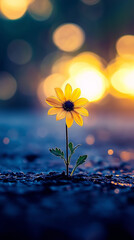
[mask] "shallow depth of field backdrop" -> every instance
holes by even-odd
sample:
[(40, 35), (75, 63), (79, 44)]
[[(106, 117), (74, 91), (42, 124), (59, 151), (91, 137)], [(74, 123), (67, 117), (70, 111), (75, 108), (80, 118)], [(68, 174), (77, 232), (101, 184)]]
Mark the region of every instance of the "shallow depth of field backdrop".
[[(0, 173), (0, 211), (1, 215), (0, 226), (0, 235), (2, 240), (12, 236), (24, 239), (53, 239), (102, 240), (120, 237), (124, 239), (133, 239), (134, 235), (133, 226), (134, 199), (133, 194), (134, 180), (134, 0), (129, 0), (0, 0)], [(92, 178), (88, 182), (76, 184), (66, 181), (56, 182), (50, 178), (50, 182), (46, 184), (44, 175), (54, 171), (60, 173), (66, 169), (62, 160), (50, 155), (48, 148), (57, 146), (65, 150), (65, 120), (55, 122), (55, 117), (47, 116), (48, 105), (44, 102), (47, 96), (55, 96), (54, 87), (60, 87), (64, 89), (66, 83), (70, 83), (74, 89), (80, 87), (83, 96), (89, 100), (89, 117), (84, 119), (84, 124), (82, 128), (75, 124), (69, 130), (69, 136), (73, 142), (83, 144), (78, 154), (87, 154), (88, 158), (85, 164), (75, 172)], [(74, 158), (71, 167), (74, 163)]]

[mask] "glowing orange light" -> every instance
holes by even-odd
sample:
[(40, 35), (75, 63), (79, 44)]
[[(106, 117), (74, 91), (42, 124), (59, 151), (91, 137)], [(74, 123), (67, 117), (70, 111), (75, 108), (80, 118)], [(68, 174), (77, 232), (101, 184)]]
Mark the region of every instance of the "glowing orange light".
[(70, 52), (78, 50), (83, 44), (85, 39), (85, 35), (82, 29), (78, 25), (74, 24), (65, 24), (60, 26), (54, 31), (53, 36), (53, 40), (56, 46), (60, 49), (67, 52)]
[(71, 84), (73, 88), (80, 88), (81, 90), (81, 96), (86, 98), (91, 102), (97, 101), (101, 99), (104, 95), (106, 91), (106, 79), (104, 75), (97, 69), (96, 68), (85, 63), (79, 63), (72, 64), (70, 68), (70, 73), (71, 77), (64, 83), (63, 88), (67, 82)]
[(0, 75), (0, 99), (3, 100), (7, 100), (14, 96), (15, 93), (17, 88), (17, 84), (16, 81), (9, 73), (5, 72), (1, 72)]
[(134, 35), (127, 35), (120, 37), (117, 42), (116, 44), (116, 48), (117, 52), (121, 57), (126, 57), (127, 59), (127, 57), (131, 58), (132, 56), (134, 59)]
[(122, 161), (126, 162), (132, 160), (130, 159), (134, 159), (134, 151), (122, 151), (120, 154), (120, 156), (122, 160)]
[(113, 149), (108, 149), (108, 155), (113, 155), (114, 152)]
[(4, 16), (11, 20), (13, 20), (21, 18), (25, 13), (27, 9), (28, 5), (28, 1), (26, 0), (1, 0), (1, 11)]
[(92, 52), (86, 51), (87, 52), (83, 52), (74, 57), (72, 61), (72, 64), (80, 62), (81, 63), (85, 63), (91, 66), (98, 68), (100, 71), (100, 69), (104, 71), (104, 65), (106, 65), (106, 63), (104, 59), (100, 57), (96, 54)]
[(29, 12), (32, 17), (36, 20), (41, 21), (45, 20), (49, 18), (52, 12), (53, 8), (52, 3), (48, 0), (34, 0), (29, 6)]
[(71, 62), (72, 58), (71, 56), (66, 56), (66, 55), (64, 56), (63, 54), (63, 56), (57, 59), (54, 63), (52, 67), (52, 73), (58, 73), (66, 75), (70, 74), (68, 72), (69, 66)]
[(111, 76), (111, 83), (114, 88), (118, 91), (122, 93), (127, 96), (134, 97), (134, 65), (126, 67), (125, 66), (120, 68)]

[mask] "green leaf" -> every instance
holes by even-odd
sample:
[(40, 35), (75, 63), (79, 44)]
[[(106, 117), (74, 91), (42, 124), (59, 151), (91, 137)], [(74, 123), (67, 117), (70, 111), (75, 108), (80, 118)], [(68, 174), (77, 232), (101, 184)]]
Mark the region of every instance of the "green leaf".
[(61, 149), (57, 148), (53, 149), (53, 148), (48, 150), (54, 155), (59, 157), (63, 159), (65, 164), (66, 164), (66, 159), (65, 161), (64, 153)]
[(82, 155), (84, 156), (80, 156), (77, 161), (76, 164), (77, 167), (82, 164), (84, 163), (87, 158), (87, 155)]
[(49, 149), (49, 151), (53, 154), (57, 156), (64, 156), (64, 152), (62, 151), (60, 151), (62, 150), (57, 148), (55, 149), (51, 148), (53, 149)]
[(79, 144), (74, 147), (72, 142), (70, 142), (69, 145), (69, 149), (71, 153), (71, 155), (74, 154), (75, 150), (80, 146), (82, 145)]
[(79, 144), (74, 147), (72, 142), (70, 142), (69, 145), (70, 154), (69, 157), (69, 163), (70, 163), (72, 155), (73, 155), (76, 149), (80, 146), (82, 145)]
[(70, 176), (72, 176), (74, 172), (78, 166), (84, 163), (87, 158), (87, 155), (82, 155), (84, 156), (80, 156), (76, 162), (76, 164), (72, 171)]
[(73, 152), (73, 143), (71, 141), (69, 144), (69, 149), (72, 154)]

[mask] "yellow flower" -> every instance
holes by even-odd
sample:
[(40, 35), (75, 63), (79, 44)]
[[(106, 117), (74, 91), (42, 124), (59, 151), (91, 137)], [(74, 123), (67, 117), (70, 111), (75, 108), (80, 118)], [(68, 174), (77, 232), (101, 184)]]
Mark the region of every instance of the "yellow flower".
[(48, 115), (53, 115), (57, 114), (56, 119), (57, 121), (62, 119), (65, 118), (66, 118), (66, 123), (68, 128), (70, 128), (72, 126), (73, 122), (74, 119), (76, 123), (81, 126), (83, 125), (83, 120), (81, 116), (81, 115), (86, 116), (88, 116), (88, 111), (84, 108), (82, 107), (85, 106), (88, 102), (89, 101), (85, 98), (79, 98), (81, 94), (81, 92), (79, 88), (75, 89), (72, 93), (72, 88), (70, 84), (67, 84), (65, 88), (65, 95), (63, 92), (60, 88), (55, 88), (56, 93), (57, 97), (49, 97), (46, 99), (46, 103), (53, 107), (48, 111)]

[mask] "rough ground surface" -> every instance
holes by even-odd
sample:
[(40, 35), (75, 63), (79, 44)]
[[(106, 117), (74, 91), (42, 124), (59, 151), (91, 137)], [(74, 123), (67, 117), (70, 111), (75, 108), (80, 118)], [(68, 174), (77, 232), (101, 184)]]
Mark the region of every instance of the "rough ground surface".
[[(78, 169), (72, 178), (67, 179), (64, 170), (64, 164), (62, 160), (50, 155), (48, 151), (48, 147), (61, 147), (64, 151), (64, 122), (55, 123), (54, 118), (46, 117), (41, 114), (5, 114), (1, 114), (0, 125), (0, 220), (0, 239), (46, 239), (50, 239), (61, 240), (65, 239), (82, 240), (93, 240), (134, 239), (134, 124), (133, 119), (118, 116), (92, 117), (85, 124), (83, 128), (73, 126), (69, 132), (71, 140), (76, 144), (81, 143), (82, 145), (75, 154), (71, 164), (70, 170), (79, 155), (88, 154), (88, 159), (84, 165)], [(108, 155), (108, 149), (113, 149), (113, 155)]]

